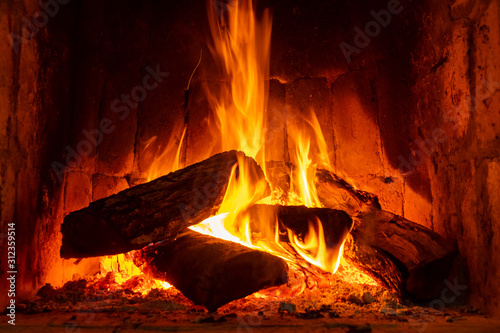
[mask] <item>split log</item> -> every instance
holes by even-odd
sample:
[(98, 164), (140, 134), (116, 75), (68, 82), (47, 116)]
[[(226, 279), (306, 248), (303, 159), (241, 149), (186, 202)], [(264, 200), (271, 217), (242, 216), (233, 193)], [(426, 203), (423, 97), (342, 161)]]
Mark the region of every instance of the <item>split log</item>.
[(321, 223), (326, 250), (328, 251), (333, 269), (338, 258), (338, 254), (344, 241), (352, 226), (353, 222), (350, 216), (343, 211), (325, 208), (311, 208), (303, 206), (291, 206), (269, 205), (258, 204), (249, 207), (237, 216), (237, 220), (244, 220), (248, 217), (251, 233), (261, 238), (266, 237), (265, 242), (272, 243), (275, 241), (275, 227), (277, 221), (279, 236), (279, 240), (280, 244), (287, 252), (288, 257), (296, 263), (305, 268), (310, 267), (310, 264), (298, 254), (290, 243), (290, 239), (289, 232), (297, 238), (300, 242), (304, 243), (304, 241), (309, 234), (311, 226), (318, 233), (318, 222)]
[(407, 296), (417, 301), (439, 298), (443, 287), (443, 280), (448, 278), (453, 262), (456, 256), (456, 250), (437, 233), (423, 226), (405, 219), (399, 216), (382, 210), (372, 195), (346, 187), (339, 186), (339, 178), (325, 170), (318, 170), (316, 182), (318, 195), (321, 201), (326, 207), (335, 208), (341, 206), (353, 214), (354, 224), (351, 234), (353, 243), (349, 243), (344, 253), (346, 260), (369, 275), (382, 285), (394, 291), (401, 296)]
[(344, 210), (351, 216), (355, 216), (361, 212), (370, 211), (374, 209), (381, 209), (381, 207), (377, 196), (365, 191), (358, 190), (344, 180), (328, 170), (322, 169), (318, 169), (316, 172), (316, 179), (317, 193), (320, 200), (323, 205), (328, 208)]
[[(375, 208), (381, 209), (378, 197), (368, 192), (355, 189), (352, 185), (328, 170), (322, 169), (316, 169), (316, 179), (317, 193), (322, 202), (325, 207), (345, 211), (351, 216), (357, 215), (360, 212), (368, 209)], [(291, 182), (290, 175), (299, 171), (292, 165), (277, 161), (270, 161), (266, 163), (266, 175), (274, 190), (273, 195), (279, 194), (276, 199), (287, 201), (291, 189)]]
[(188, 298), (196, 304), (203, 305), (210, 311), (214, 311), (219, 307), (231, 301), (247, 296), (264, 288), (276, 286), (287, 283), (287, 273), (288, 267), (284, 260), (268, 253), (248, 248), (239, 244), (223, 240), (188, 230), (174, 240), (152, 245), (142, 250), (135, 262), (145, 272), (158, 279), (165, 280), (177, 288)]
[(399, 294), (403, 296), (407, 296), (416, 301), (428, 300), (440, 297), (443, 287), (443, 282), (449, 275), (456, 256), (456, 250), (437, 233), (425, 227), (410, 221), (400, 216), (381, 210), (375, 210), (371, 212), (361, 214), (355, 218), (354, 228), (351, 232), (354, 242), (360, 246), (369, 247), (377, 252), (380, 261), (390, 260), (398, 267), (403, 279), (403, 287)]
[(92, 203), (87, 207), (66, 216), (62, 225), (63, 243), (61, 249), (61, 258), (78, 258), (118, 254), (141, 248), (151, 243), (174, 237), (185, 228), (198, 223), (216, 213), (225, 193), (233, 166), (238, 163), (238, 159), (245, 160), (255, 181), (265, 180), (263, 172), (253, 159), (246, 157), (242, 152), (231, 151), (215, 155), (210, 158), (147, 183), (136, 186)]

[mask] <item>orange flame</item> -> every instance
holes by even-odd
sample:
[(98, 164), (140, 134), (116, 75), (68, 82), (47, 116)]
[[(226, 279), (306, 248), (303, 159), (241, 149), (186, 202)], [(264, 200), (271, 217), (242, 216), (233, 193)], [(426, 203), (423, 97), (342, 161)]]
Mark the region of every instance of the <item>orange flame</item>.
[(227, 6), (227, 19), (224, 13), (220, 14), (212, 4), (212, 1), (208, 1), (209, 22), (214, 44), (210, 48), (213, 55), (230, 81), (230, 86), (223, 86), (218, 94), (210, 92), (208, 88), (206, 89), (209, 101), (216, 114), (216, 120), (218, 132), (214, 133), (214, 137), (221, 137), (221, 149), (225, 151), (234, 149), (242, 151), (255, 159), (263, 166), (265, 162), (264, 157), (263, 131), (264, 125), (264, 112), (267, 106), (268, 86), (265, 80), (269, 75), (270, 44), (272, 19), (268, 10), (264, 11), (260, 22), (256, 20), (251, 0), (242, 0), (240, 5)]
[[(180, 159), (182, 144), (184, 140), (187, 128), (184, 124), (183, 128), (178, 124), (172, 131), (170, 138), (166, 147), (159, 147), (157, 151), (162, 150), (161, 154), (156, 154), (155, 159), (151, 165), (147, 174), (147, 181), (150, 181), (181, 168), (181, 164)], [(129, 254), (118, 254), (120, 255), (106, 256), (101, 258), (100, 263), (100, 274), (106, 274), (112, 272), (114, 273), (114, 281), (117, 285), (126, 286), (128, 281), (134, 277), (141, 276), (143, 273), (134, 263)], [(152, 288), (163, 289), (168, 289), (172, 287), (168, 282), (146, 277), (146, 281), (138, 287), (138, 291), (144, 294), (148, 293)], [(151, 150), (151, 145), (157, 140), (156, 136), (150, 139), (146, 142), (144, 147), (146, 151)], [(179, 133), (181, 138), (177, 140)], [(151, 152), (153, 155), (157, 152)]]
[(310, 145), (310, 141), (303, 137), (302, 133), (298, 132), (297, 136), (296, 157), (298, 169), (297, 176), (295, 177), (291, 177), (292, 181), (297, 178), (298, 188), (298, 192), (304, 204), (308, 207), (322, 207), (314, 184), (316, 167), (311, 165), (312, 161), (309, 156)]
[[(182, 145), (186, 134), (187, 126), (184, 125), (181, 133), (181, 126), (179, 125), (172, 131), (167, 147), (159, 147), (157, 151), (163, 151), (158, 155), (157, 153), (153, 162), (150, 166), (147, 176), (147, 181), (150, 181), (174, 171), (179, 170), (182, 166), (180, 160)], [(145, 145), (146, 150), (148, 150), (153, 142), (156, 141), (157, 137), (153, 137)], [(178, 135), (180, 132), (180, 139), (178, 139)]]
[[(215, 126), (211, 128), (214, 140), (222, 151), (236, 149), (255, 159), (265, 171), (266, 110), (267, 106), (271, 31), (272, 21), (270, 12), (265, 10), (258, 21), (251, 0), (241, 0), (241, 4), (227, 7), (227, 12), (219, 16), (209, 0), (208, 5), (210, 27), (213, 39), (210, 50), (231, 84), (222, 86), (219, 92), (212, 91), (206, 86), (205, 91), (214, 113)], [(334, 273), (338, 269), (342, 254), (343, 244), (339, 247), (327, 247), (322, 222), (317, 218), (309, 223), (308, 231), (302, 240), (291, 230), (287, 230), (288, 243), (280, 239), (280, 222), (274, 210), (264, 210), (253, 216), (250, 212), (252, 205), (259, 203), (276, 204), (276, 199), (270, 196), (265, 197), (268, 192), (268, 182), (258, 176), (248, 159), (238, 156), (238, 163), (232, 168), (225, 196), (216, 215), (189, 229), (244, 245), (251, 248), (269, 252), (286, 260), (295, 268), (297, 255), (301, 256), (304, 260), (326, 272)], [(317, 116), (311, 111), (311, 117), (300, 119), (300, 124), (288, 124), (287, 133), (295, 150), (290, 162), (297, 167), (290, 173), (291, 189), (285, 204), (312, 207), (322, 207), (314, 182), (317, 167), (331, 169), (327, 146)], [(148, 175), (149, 181), (181, 167), (180, 158), (182, 145), (186, 132), (186, 127), (177, 126), (172, 133), (169, 144), (151, 165)], [(102, 262), (105, 268), (116, 272), (115, 263), (128, 260), (119, 256), (112, 256)], [(141, 273), (131, 262), (123, 265), (124, 279)], [(306, 286), (303, 280), (301, 285), (294, 289), (299, 294)], [(154, 283), (169, 289), (169, 284), (162, 285), (158, 280)], [(154, 138), (146, 145), (153, 144)]]
[[(265, 114), (268, 90), (267, 82), (269, 69), (271, 25), (271, 14), (266, 10), (258, 21), (251, 0), (242, 0), (241, 5), (228, 7), (227, 17), (218, 17), (209, 0), (209, 21), (214, 44), (210, 50), (230, 81), (230, 86), (222, 87), (221, 93), (215, 94), (207, 90), (209, 100), (215, 112), (217, 131), (213, 136), (221, 138), (221, 150), (238, 149), (252, 157), (265, 169)], [(217, 215), (189, 228), (199, 232), (242, 244), (249, 247), (270, 252), (292, 262), (295, 257), (279, 241), (279, 222), (274, 212), (262, 212), (256, 219), (244, 211), (264, 195), (267, 185), (265, 181), (252, 179), (250, 167), (244, 160), (239, 160), (237, 168), (233, 168), (226, 194)], [(329, 164), (328, 153), (318, 120), (314, 117), (301, 123), (311, 125), (304, 131), (304, 126), (298, 127), (290, 132), (292, 140), (296, 140), (296, 151), (293, 160), (298, 169), (292, 172), (292, 191), (297, 192), (289, 196), (288, 204), (303, 205), (310, 207), (321, 207), (314, 183), (317, 162), (312, 160), (310, 152), (312, 136), (320, 148), (319, 163)], [(326, 246), (321, 222), (317, 220), (317, 226), (311, 225), (303, 244), (289, 229), (290, 243), (297, 253), (310, 263), (328, 272), (334, 272), (338, 266), (340, 253), (339, 249), (331, 249)], [(273, 199), (269, 197), (259, 202), (273, 203)]]
[[(128, 253), (111, 256), (102, 257), (100, 264), (101, 268), (100, 270), (101, 276), (111, 272), (116, 273), (114, 276), (114, 283), (120, 286), (125, 286), (133, 277), (140, 276), (144, 273), (134, 264)], [(161, 289), (168, 289), (173, 286), (167, 282), (147, 277), (145, 283), (138, 285), (134, 291), (139, 292), (144, 295), (154, 288)]]
[(302, 241), (290, 230), (288, 230), (288, 234), (292, 247), (306, 260), (313, 265), (321, 268), (325, 271), (335, 273), (339, 267), (341, 254), (342, 254), (343, 245), (337, 250), (328, 250), (325, 240), (325, 237), (321, 221), (315, 216), (315, 225), (312, 223), (309, 224), (309, 230), (305, 237), (304, 241)]

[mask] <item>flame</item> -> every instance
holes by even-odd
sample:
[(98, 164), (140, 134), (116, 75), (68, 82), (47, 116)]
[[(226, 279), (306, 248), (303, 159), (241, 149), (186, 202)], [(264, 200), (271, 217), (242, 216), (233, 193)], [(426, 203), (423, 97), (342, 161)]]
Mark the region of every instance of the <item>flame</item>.
[(292, 182), (295, 178), (298, 185), (298, 192), (304, 204), (308, 207), (323, 207), (316, 192), (316, 188), (314, 184), (316, 170), (315, 166), (311, 165), (312, 161), (309, 156), (310, 144), (310, 140), (305, 138), (302, 133), (298, 133), (297, 137), (296, 156), (298, 171), (294, 177), (292, 173)]
[[(158, 147), (155, 152), (149, 152), (155, 156), (155, 158), (149, 168), (147, 175), (147, 181), (150, 181), (174, 171), (179, 170), (182, 166), (180, 159), (182, 146), (186, 133), (187, 127), (186, 125), (182, 126), (177, 123), (172, 132), (170, 138), (166, 147)], [(153, 137), (145, 143), (145, 151), (152, 150), (151, 145), (156, 141), (157, 137)], [(161, 155), (157, 153), (161, 151)], [(180, 133), (180, 139), (178, 138)]]
[(289, 122), (287, 130), (291, 147), (295, 146), (295, 154), (291, 156), (291, 162), (298, 168), (295, 170), (291, 170), (290, 178), (292, 183), (292, 190), (298, 194), (299, 198), (292, 199), (298, 204), (303, 204), (309, 207), (323, 207), (317, 193), (315, 183), (316, 175), (316, 171), (318, 167), (329, 170), (332, 170), (326, 142), (321, 127), (314, 111), (310, 110), (308, 116), (298, 116), (297, 122)]
[(263, 135), (264, 123), (264, 113), (267, 106), (268, 86), (266, 80), (269, 76), (270, 45), (272, 20), (270, 12), (265, 10), (260, 20), (256, 20), (251, 0), (242, 0), (239, 5), (225, 7), (228, 14), (216, 10), (216, 6), (212, 1), (208, 1), (209, 22), (213, 40), (210, 50), (230, 82), (229, 86), (224, 85), (219, 93), (212, 92), (207, 88), (208, 99), (215, 112), (217, 128), (214, 137), (220, 137), (222, 151), (236, 149), (244, 152), (264, 167), (264, 139)]
[[(265, 173), (265, 113), (267, 105), (268, 89), (267, 83), (269, 68), (271, 25), (271, 14), (266, 10), (258, 20), (250, 0), (242, 0), (239, 6), (226, 7), (228, 12), (219, 17), (209, 1), (209, 19), (213, 42), (210, 48), (212, 54), (230, 81), (230, 85), (223, 87), (217, 94), (206, 89), (210, 103), (215, 112), (216, 131), (214, 137), (220, 138), (222, 150), (237, 149), (252, 157), (261, 165)], [(293, 263), (296, 255), (300, 255), (309, 263), (327, 272), (334, 272), (338, 266), (341, 251), (327, 247), (321, 222), (318, 218), (315, 225), (311, 224), (303, 242), (289, 229), (289, 244), (284, 244), (280, 239), (280, 223), (275, 212), (271, 210), (261, 210), (257, 216), (253, 216), (247, 209), (264, 196), (267, 188), (267, 182), (252, 175), (251, 166), (243, 159), (238, 159), (238, 165), (233, 168), (224, 199), (216, 215), (190, 228), (195, 231), (242, 244), (249, 247), (269, 252)], [(292, 140), (296, 140), (296, 151), (293, 160), (298, 169), (292, 170), (292, 190), (286, 203), (311, 207), (322, 207), (314, 185), (317, 162), (313, 160), (310, 152), (312, 136), (319, 145), (321, 153), (318, 162), (329, 165), (327, 148), (317, 119), (314, 115), (310, 120), (305, 119), (306, 128), (299, 126), (290, 132)], [(272, 197), (266, 197), (262, 202), (275, 203)], [(291, 251), (290, 244), (296, 252)]]
[[(132, 280), (134, 277), (138, 277), (143, 275), (142, 271), (133, 262), (131, 253), (121, 254), (112, 256), (108, 256), (101, 258), (100, 265), (100, 274), (104, 276), (110, 273), (113, 273), (113, 283), (121, 287), (126, 288), (128, 282)], [(169, 289), (173, 286), (167, 282), (147, 277), (144, 277), (144, 281), (133, 286), (134, 292), (139, 292), (144, 295), (154, 288), (159, 289)]]
[(292, 231), (288, 230), (288, 235), (292, 246), (302, 257), (312, 264), (323, 269), (325, 271), (335, 273), (339, 267), (342, 250), (344, 245), (343, 243), (338, 251), (328, 251), (326, 243), (322, 223), (316, 216), (315, 219), (315, 223), (309, 223), (309, 230), (302, 242)]
[(321, 128), (320, 124), (314, 111), (310, 109), (309, 118), (305, 120), (309, 126), (313, 134), (316, 145), (319, 151), (317, 152), (315, 160), (316, 160), (319, 166), (328, 170), (332, 170), (328, 151), (329, 153), (328, 147)]

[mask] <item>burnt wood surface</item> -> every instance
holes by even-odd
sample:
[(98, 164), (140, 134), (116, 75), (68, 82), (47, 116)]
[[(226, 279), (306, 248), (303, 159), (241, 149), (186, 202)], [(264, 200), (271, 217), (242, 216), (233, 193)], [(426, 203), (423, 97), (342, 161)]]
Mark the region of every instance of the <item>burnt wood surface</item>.
[(401, 294), (418, 301), (428, 300), (440, 297), (443, 287), (443, 281), (448, 278), (456, 255), (456, 250), (451, 246), (437, 233), (425, 227), (410, 221), (400, 216), (381, 210), (374, 210), (370, 212), (365, 212), (354, 218), (355, 222), (351, 234), (355, 242), (363, 246), (368, 246), (377, 251), (380, 257), (389, 258), (399, 269), (403, 278), (404, 286)]
[[(333, 256), (336, 260), (341, 247), (352, 226), (353, 222), (350, 216), (343, 211), (325, 208), (311, 208), (303, 206), (289, 206), (257, 204), (249, 207), (240, 214), (242, 219), (244, 219), (244, 214), (248, 214), (252, 234), (259, 235), (264, 234), (261, 229), (267, 226), (273, 227), (272, 231), (267, 233), (268, 237), (267, 241), (274, 242), (274, 228), (276, 221), (278, 222), (279, 240), (281, 246), (287, 251), (290, 258), (297, 264), (303, 268), (312, 268), (310, 264), (298, 254), (290, 244), (289, 230), (299, 241), (303, 242), (308, 234), (311, 226), (318, 232), (318, 221), (320, 221), (323, 231), (326, 247), (329, 253), (333, 254), (337, 253)], [(264, 226), (262, 226), (262, 220), (264, 220)]]
[(155, 278), (165, 280), (177, 288), (188, 298), (196, 304), (205, 306), (209, 311), (214, 311), (219, 307), (231, 301), (247, 296), (264, 288), (276, 286), (287, 283), (288, 266), (284, 260), (268, 253), (248, 248), (242, 245), (188, 230), (173, 240), (149, 246), (140, 251), (134, 262), (146, 273), (150, 274)]
[(78, 258), (118, 254), (141, 248), (151, 243), (171, 238), (188, 226), (198, 223), (216, 213), (225, 193), (233, 166), (238, 163), (238, 157), (246, 160), (251, 168), (251, 175), (256, 179), (264, 180), (264, 174), (255, 161), (240, 152), (230, 151), (215, 155), (210, 158), (147, 183), (136, 186), (92, 203), (86, 208), (73, 212), (66, 216), (61, 227), (63, 238), (61, 250), (61, 258)]
[(354, 224), (351, 234), (353, 240), (346, 245), (345, 258), (352, 264), (372, 277), (377, 281), (402, 296), (408, 296), (417, 301), (439, 298), (443, 287), (443, 280), (448, 278), (453, 262), (456, 256), (456, 250), (437, 233), (425, 227), (394, 214), (380, 209), (377, 198), (366, 192), (356, 190), (343, 184), (342, 180), (329, 171), (323, 170), (318, 170), (316, 182), (319, 198), (326, 207), (335, 208), (343, 207), (353, 216)]

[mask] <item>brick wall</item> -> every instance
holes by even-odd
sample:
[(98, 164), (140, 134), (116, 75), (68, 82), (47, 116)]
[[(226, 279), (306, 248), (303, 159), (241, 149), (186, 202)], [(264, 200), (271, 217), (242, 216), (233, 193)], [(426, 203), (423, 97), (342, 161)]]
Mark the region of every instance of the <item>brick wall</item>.
[[(391, 1), (321, 1), (316, 2), (269, 0), (259, 2), (259, 8), (271, 6), (274, 10), (267, 120), (270, 125), (265, 138), (271, 148), (265, 157), (269, 160), (288, 160), (295, 147), (286, 129), (301, 115), (314, 111), (322, 128), (335, 171), (360, 188), (378, 194), (383, 208), (434, 229), (457, 243), (469, 273), (471, 299), (474, 304), (494, 310), (498, 309), (496, 300), (489, 298), (489, 292), (498, 290), (493, 281), (500, 276), (496, 254), (500, 242), (494, 235), (500, 224), (498, 220), (499, 143), (498, 58), (498, 4), (494, 1), (452, 1), (445, 3), (400, 1), (401, 9), (381, 31), (347, 61), (339, 45), (343, 42), (355, 45), (356, 27), (362, 28), (375, 19), (371, 13), (386, 9)], [(8, 108), (1, 108), (2, 152), (2, 226), (14, 219), (19, 221), (21, 237), (19, 245), (27, 248), (19, 258), (24, 265), (21, 282), (27, 296), (45, 282), (61, 284), (75, 273), (91, 273), (97, 269), (97, 261), (90, 259), (78, 263), (58, 258), (59, 226), (64, 215), (91, 202), (146, 180), (153, 161), (163, 150), (176, 151), (185, 124), (187, 130), (181, 154), (181, 165), (188, 165), (208, 157), (217, 150), (207, 120), (210, 110), (203, 89), (204, 84), (214, 89), (228, 83), (217, 68), (206, 45), (209, 34), (205, 1), (84, 1), (67, 4), (31, 41), (22, 44), (20, 52), (14, 52), (6, 37), (8, 32), (21, 32), (23, 16), (29, 17), (38, 10), (36, 1), (5, 3), (0, 15), (2, 77), (10, 78), (1, 82), (1, 97)], [(157, 68), (165, 74), (141, 101), (124, 102), (125, 98), (144, 91), (144, 78)], [(67, 165), (68, 148), (86, 151), (66, 172), (56, 174), (53, 169), (53, 161)], [(201, 51), (204, 56), (192, 82), (189, 108), (184, 109), (184, 90)], [(97, 146), (86, 146), (81, 142), (90, 141), (88, 133), (104, 126), (108, 131)], [(159, 163), (167, 170), (174, 161), (168, 156)]]

